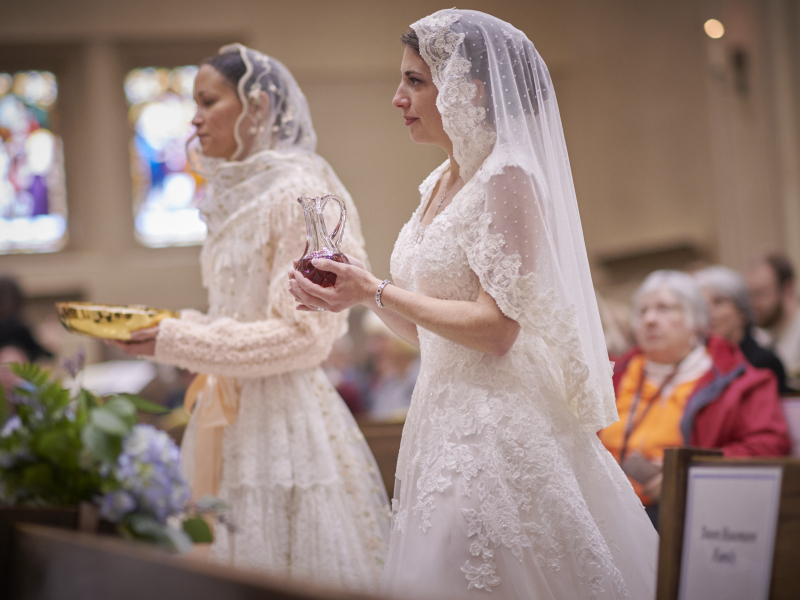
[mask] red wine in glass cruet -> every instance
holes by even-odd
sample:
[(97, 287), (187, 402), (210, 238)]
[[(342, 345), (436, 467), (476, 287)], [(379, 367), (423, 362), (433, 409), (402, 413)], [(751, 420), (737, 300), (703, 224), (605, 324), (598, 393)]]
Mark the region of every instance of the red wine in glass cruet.
[[(316, 284), (325, 288), (334, 286), (337, 278), (334, 273), (316, 268), (311, 261), (317, 258), (322, 258), (348, 264), (349, 260), (340, 250), (346, 219), (346, 208), (343, 200), (334, 194), (329, 194), (321, 197), (311, 198), (305, 197), (297, 198), (304, 211), (307, 238), (305, 251), (296, 268), (305, 277)], [(334, 201), (338, 203), (340, 208), (340, 219), (333, 231), (328, 235), (323, 214), (324, 208), (329, 201)]]

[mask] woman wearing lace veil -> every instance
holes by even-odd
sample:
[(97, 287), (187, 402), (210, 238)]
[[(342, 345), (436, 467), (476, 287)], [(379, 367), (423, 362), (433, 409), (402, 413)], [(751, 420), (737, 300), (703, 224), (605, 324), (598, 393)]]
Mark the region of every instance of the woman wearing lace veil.
[(324, 289), (296, 277), (289, 284), (303, 311), (318, 308), (335, 311), (360, 303), (372, 308), (391, 328), (421, 348), (421, 370), (403, 433), (393, 505), (393, 530), (381, 589), (394, 594), (428, 593), (447, 597), (461, 590), (485, 590), (500, 598), (653, 598), (658, 537), (621, 469), (599, 442), (596, 432), (617, 420), (611, 374), (589, 268), (568, 157), (553, 86), (544, 62), (524, 33), (487, 14), (452, 9), (440, 11), (413, 24), (403, 39), (402, 81), (394, 98), (415, 142), (439, 144), (450, 157), (421, 184), (422, 203), (400, 234), (390, 262), (395, 286), (354, 265), (318, 261), (317, 267), (337, 273), (336, 286)]
[(315, 153), (316, 137), (305, 98), (289, 71), (277, 60), (237, 44), (225, 47), (201, 65), (195, 82), (196, 138), (190, 141), (190, 155), (199, 155), (199, 170), (209, 181), (209, 189), (199, 208), (209, 230), (201, 255), (203, 281), (209, 292), (209, 314), (183, 310), (179, 319), (165, 319), (157, 329), (137, 332), (136, 343), (124, 345), (128, 352), (204, 374), (191, 387), (186, 400), (197, 400), (182, 445), (182, 461), (195, 498), (214, 493), (229, 505), (229, 518), (236, 530), (217, 527), (211, 557), (232, 565), (263, 570), (277, 576), (360, 590), (377, 590), (388, 538), (388, 501), (374, 460), (350, 413), (319, 367), (346, 326), (346, 313), (297, 313), (284, 276), (304, 251), (306, 237), (303, 212), (297, 197), (337, 193), (347, 205), (346, 252), (366, 261), (358, 214), (349, 194), (325, 160)]

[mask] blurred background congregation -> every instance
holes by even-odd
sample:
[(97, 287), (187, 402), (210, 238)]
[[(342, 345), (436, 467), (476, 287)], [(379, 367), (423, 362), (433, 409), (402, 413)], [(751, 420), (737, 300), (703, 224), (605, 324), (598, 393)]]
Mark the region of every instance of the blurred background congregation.
[[(800, 440), (792, 440), (792, 423), (800, 420), (800, 405), (791, 397), (800, 387), (800, 8), (798, 0), (675, 0), (671, 1), (477, 0), (459, 7), (487, 11), (523, 29), (549, 64), (558, 99), (609, 353), (613, 361), (621, 422), (600, 435), (606, 445), (621, 461), (630, 447), (655, 464), (665, 447), (686, 444), (720, 447), (729, 455), (769, 456), (800, 453)], [(135, 392), (179, 411), (191, 373), (126, 357), (97, 341), (68, 334), (58, 322), (52, 303), (67, 299), (206, 310), (197, 255), (206, 230), (195, 206), (203, 199), (205, 180), (193, 173), (184, 152), (193, 114), (192, 85), (199, 61), (235, 40), (279, 58), (294, 73), (309, 102), (319, 140), (318, 152), (329, 161), (357, 202), (373, 272), (387, 276), (395, 235), (419, 203), (417, 185), (445, 158), (436, 147), (414, 148), (391, 101), (399, 78), (400, 36), (415, 19), (450, 5), (433, 1), (317, 0), (141, 1), (122, 3), (94, 0), (7, 0), (0, 8), (0, 356), (3, 386), (14, 385), (7, 363), (32, 360), (62, 370), (64, 361), (84, 357), (84, 385), (100, 393)], [(417, 351), (394, 335), (372, 314), (353, 310), (348, 335), (340, 339), (324, 368), (350, 408), (363, 421), (403, 421), (419, 366)], [(656, 507), (660, 482), (632, 463), (627, 470), (647, 506)], [(661, 326), (675, 348), (651, 350), (642, 338)], [(694, 336), (701, 341), (702, 356), (679, 355)], [(679, 362), (674, 372), (659, 375), (646, 365)], [(644, 425), (640, 401), (650, 398), (648, 424)], [(174, 416), (160, 425), (179, 430), (181, 419)], [(703, 407), (726, 404), (713, 419)], [(719, 421), (736, 422), (735, 431), (722, 431)], [(715, 392), (699, 399), (701, 388)]]

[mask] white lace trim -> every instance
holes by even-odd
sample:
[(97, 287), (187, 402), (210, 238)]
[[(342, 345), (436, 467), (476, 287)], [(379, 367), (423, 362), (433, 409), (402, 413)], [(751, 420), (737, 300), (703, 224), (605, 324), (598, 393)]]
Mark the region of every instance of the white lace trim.
[(471, 62), (456, 52), (465, 37), (463, 33), (455, 33), (449, 27), (460, 19), (457, 14), (441, 10), (411, 25), (419, 37), (421, 55), (431, 69), (433, 81), (439, 91), (436, 103), (442, 118), (444, 128), (454, 146), (454, 156), (460, 167), (462, 179), (466, 182), (474, 174), (491, 151), (496, 141), (496, 135), (486, 122), (487, 110), (483, 107), (472, 104), (477, 95), (477, 86), (468, 79), (471, 68)]

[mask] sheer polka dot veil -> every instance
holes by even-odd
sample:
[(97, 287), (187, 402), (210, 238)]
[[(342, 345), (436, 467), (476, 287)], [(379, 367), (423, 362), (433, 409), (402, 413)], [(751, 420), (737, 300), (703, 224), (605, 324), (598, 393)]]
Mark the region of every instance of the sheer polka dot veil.
[(589, 267), (569, 161), (553, 85), (545, 63), (525, 34), (503, 21), (479, 12), (450, 9), (435, 13), (411, 25), (420, 40), (420, 54), (430, 68), (438, 92), (437, 105), (466, 185), (452, 204), (459, 239), (484, 289), (494, 298), (503, 312), (520, 323), (523, 335), (542, 339), (556, 358), (564, 378), (565, 400), (587, 431), (596, 431), (618, 420), (607, 353)]

